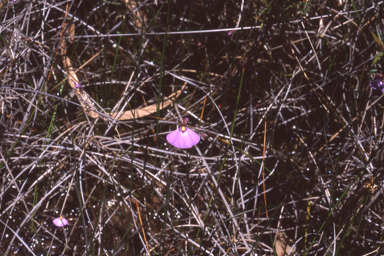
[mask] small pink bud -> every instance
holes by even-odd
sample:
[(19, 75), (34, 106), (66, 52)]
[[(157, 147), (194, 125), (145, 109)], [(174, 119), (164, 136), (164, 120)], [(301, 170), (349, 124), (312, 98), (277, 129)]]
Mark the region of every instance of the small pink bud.
[(81, 92), (83, 92), (83, 88), (81, 84), (79, 83), (75, 83), (75, 88), (80, 89)]

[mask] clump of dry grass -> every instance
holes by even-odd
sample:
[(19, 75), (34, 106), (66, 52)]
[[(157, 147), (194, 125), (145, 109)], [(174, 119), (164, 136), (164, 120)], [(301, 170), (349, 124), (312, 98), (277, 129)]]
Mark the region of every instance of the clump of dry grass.
[[(382, 192), (383, 132), (384, 118), (381, 93), (368, 87), (374, 73), (382, 72), (382, 2), (312, 1), (245, 2), (135, 1), (103, 2), (89, 1), (20, 1), (1, 2), (0, 91), (0, 166), (2, 182), (0, 188), (0, 254), (5, 255), (247, 255), (382, 255)], [(164, 138), (187, 115), (191, 128), (203, 137), (196, 147), (186, 150), (175, 149)], [(69, 220), (69, 226), (56, 228), (51, 221), (61, 215)], [(84, 90), (77, 89), (72, 93), (77, 83), (82, 83)]]

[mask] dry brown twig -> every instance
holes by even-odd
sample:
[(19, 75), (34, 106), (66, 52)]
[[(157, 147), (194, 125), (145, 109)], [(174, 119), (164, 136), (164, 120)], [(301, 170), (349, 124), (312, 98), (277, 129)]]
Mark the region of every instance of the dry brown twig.
[[(87, 93), (82, 90), (76, 90), (76, 95), (79, 101), (85, 110), (88, 116), (95, 118), (101, 118), (105, 119), (110, 118), (118, 120), (128, 120), (135, 119), (147, 116), (157, 111), (158, 104), (156, 103), (146, 107), (130, 110), (116, 112), (112, 112), (107, 115), (103, 115), (98, 112), (94, 107), (93, 100)], [(79, 80), (76, 74), (82, 67), (86, 65), (93, 59), (99, 55), (100, 51), (78, 69), (74, 70), (72, 66), (71, 61), (66, 54), (66, 43), (64, 38), (61, 45), (61, 52), (63, 60), (63, 64), (68, 73), (68, 80), (70, 85), (73, 89), (77, 89), (75, 85), (79, 83)], [(183, 89), (183, 88), (168, 96), (166, 100), (159, 106), (159, 110), (167, 107), (179, 96)], [(69, 37), (74, 37), (74, 30), (72, 29), (68, 31), (70, 33)]]

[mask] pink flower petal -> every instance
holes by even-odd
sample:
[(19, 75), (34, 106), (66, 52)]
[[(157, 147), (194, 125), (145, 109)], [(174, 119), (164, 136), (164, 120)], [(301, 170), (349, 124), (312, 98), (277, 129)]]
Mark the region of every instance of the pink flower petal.
[(63, 216), (59, 217), (53, 220), (53, 223), (58, 227), (62, 227), (66, 225), (68, 225), (68, 221), (63, 217), (61, 217)]
[(186, 127), (184, 132), (182, 132), (182, 128), (180, 128), (167, 135), (167, 141), (172, 145), (178, 148), (190, 148), (195, 145), (200, 141), (200, 136), (190, 129)]

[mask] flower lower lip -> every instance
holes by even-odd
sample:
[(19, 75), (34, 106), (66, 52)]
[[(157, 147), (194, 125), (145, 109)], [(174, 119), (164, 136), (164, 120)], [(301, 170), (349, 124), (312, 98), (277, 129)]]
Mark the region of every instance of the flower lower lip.
[(200, 136), (190, 129), (186, 127), (185, 126), (185, 131), (182, 131), (182, 128), (180, 128), (167, 135), (167, 141), (172, 145), (178, 148), (190, 148), (197, 144), (200, 140)]

